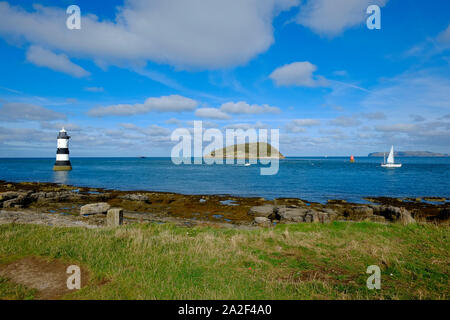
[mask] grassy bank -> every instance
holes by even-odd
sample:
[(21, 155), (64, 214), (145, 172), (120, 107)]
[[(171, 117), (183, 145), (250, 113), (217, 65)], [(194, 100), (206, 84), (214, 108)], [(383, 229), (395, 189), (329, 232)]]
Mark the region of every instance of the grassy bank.
[[(335, 222), (330, 224), (304, 224), (279, 226), (273, 229), (241, 230), (203, 228), (184, 228), (171, 225), (146, 224), (110, 229), (57, 228), (32, 225), (0, 225), (0, 263), (4, 264), (27, 257), (36, 256), (78, 264), (90, 272), (88, 285), (82, 289), (63, 297), (81, 299), (449, 299), (449, 228), (430, 225), (416, 225), (404, 226), (393, 224)], [(34, 292), (0, 278), (0, 298), (12, 298), (25, 299), (33, 297)], [(381, 290), (367, 290), (365, 269), (370, 265), (377, 265), (382, 269)]]

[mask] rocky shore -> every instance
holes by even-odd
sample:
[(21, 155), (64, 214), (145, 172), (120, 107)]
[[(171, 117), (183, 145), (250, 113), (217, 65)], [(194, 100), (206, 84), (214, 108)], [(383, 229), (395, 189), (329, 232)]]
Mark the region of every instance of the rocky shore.
[(220, 227), (245, 228), (266, 227), (281, 223), (328, 223), (335, 220), (368, 221), (383, 223), (437, 223), (449, 225), (450, 199), (442, 198), (366, 198), (367, 204), (350, 203), (340, 200), (331, 200), (324, 204), (295, 199), (282, 198), (273, 200), (268, 200), (261, 198), (245, 198), (223, 195), (188, 195), (143, 191), (122, 191), (60, 185), (49, 183), (33, 183), (29, 182), (17, 183), (0, 181), (0, 223), (28, 223), (63, 226), (77, 226), (94, 228), (108, 225), (153, 222), (158, 223), (173, 223), (186, 226), (205, 225)]

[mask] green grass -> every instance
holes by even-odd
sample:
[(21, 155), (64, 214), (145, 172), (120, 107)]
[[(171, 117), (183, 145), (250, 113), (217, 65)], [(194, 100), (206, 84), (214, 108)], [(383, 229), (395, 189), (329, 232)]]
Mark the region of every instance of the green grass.
[[(86, 287), (63, 298), (86, 299), (448, 299), (449, 287), (449, 227), (429, 225), (409, 225), (339, 222), (328, 224), (314, 224), (280, 225), (273, 229), (239, 230), (201, 227), (190, 229), (167, 224), (139, 224), (116, 228), (90, 230), (81, 228), (62, 228), (31, 225), (0, 225), (0, 262), (11, 261), (30, 256), (39, 256), (78, 263), (90, 271), (90, 280)], [(34, 297), (31, 291), (0, 279), (0, 298), (26, 299)], [(381, 290), (370, 290), (366, 289), (367, 267), (374, 264), (382, 268)]]
[(0, 276), (0, 299), (7, 300), (29, 300), (33, 299), (35, 294), (35, 290), (27, 288), (21, 285), (12, 283), (6, 279)]

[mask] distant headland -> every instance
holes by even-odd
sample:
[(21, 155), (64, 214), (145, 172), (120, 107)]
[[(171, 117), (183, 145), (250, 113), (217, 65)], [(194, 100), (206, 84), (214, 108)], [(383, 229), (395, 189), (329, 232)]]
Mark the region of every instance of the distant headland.
[(223, 158), (244, 159), (253, 159), (272, 158), (276, 158), (283, 159), (286, 157), (280, 153), (276, 148), (267, 143), (258, 142), (260, 143), (248, 143), (229, 146), (224, 148), (213, 151), (209, 156), (205, 156), (206, 158), (210, 158), (222, 155)]
[[(449, 157), (450, 155), (448, 154), (437, 153), (426, 151), (397, 151), (394, 153), (395, 157)], [(388, 152), (375, 152), (369, 154), (368, 157), (382, 157), (386, 154), (387, 156)]]

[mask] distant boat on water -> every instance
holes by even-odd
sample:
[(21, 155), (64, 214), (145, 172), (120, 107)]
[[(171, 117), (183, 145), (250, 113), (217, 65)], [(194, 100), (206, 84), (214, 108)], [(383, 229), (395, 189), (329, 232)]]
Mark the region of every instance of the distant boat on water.
[(391, 149), (386, 162), (385, 153), (384, 155), (384, 161), (381, 165), (382, 167), (389, 168), (398, 168), (402, 167), (402, 164), (398, 163), (397, 164), (395, 163), (394, 154), (394, 147), (392, 146), (391, 145)]

